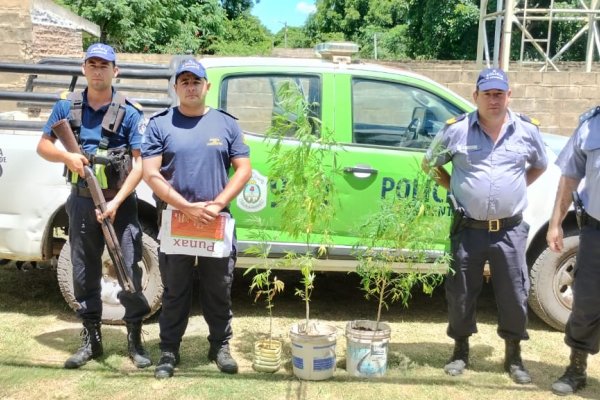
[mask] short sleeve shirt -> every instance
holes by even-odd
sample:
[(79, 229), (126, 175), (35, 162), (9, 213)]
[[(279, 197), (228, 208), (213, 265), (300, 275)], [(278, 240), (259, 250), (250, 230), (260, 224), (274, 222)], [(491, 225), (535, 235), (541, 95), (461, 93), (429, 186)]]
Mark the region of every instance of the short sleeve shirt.
[[(122, 148), (129, 147), (130, 149), (137, 150), (141, 149), (141, 143), (142, 137), (139, 128), (143, 126), (143, 112), (130, 104), (125, 103), (125, 114), (123, 120), (115, 134), (107, 135), (109, 142), (108, 148)], [(80, 143), (84, 152), (91, 154), (95, 154), (99, 143), (102, 138), (102, 121), (109, 107), (108, 104), (96, 110), (90, 107), (87, 102), (87, 88), (83, 93), (82, 116), (82, 122), (80, 132)], [(55, 137), (51, 129), (52, 125), (62, 119), (70, 119), (71, 109), (71, 101), (67, 100), (59, 100), (54, 106), (50, 116), (43, 129), (43, 133), (50, 136)]]
[(223, 191), (229, 180), (231, 161), (236, 158), (249, 158), (249, 147), (244, 143), (242, 131), (234, 118), (223, 112), (211, 108), (206, 114), (196, 117), (184, 116), (176, 106), (150, 118), (143, 138), (142, 155), (144, 159), (162, 155), (161, 174), (173, 187), (180, 194), (188, 201), (192, 202), (213, 200)]
[(579, 180), (585, 177), (585, 187), (581, 197), (587, 213), (596, 219), (600, 219), (600, 117), (600, 110), (594, 110), (589, 118), (583, 117), (582, 121), (557, 158), (556, 163), (560, 168), (563, 176)]
[(432, 166), (440, 166), (452, 161), (452, 169), (450, 188), (459, 203), (465, 210), (467, 216), (479, 220), (490, 220), (510, 217), (524, 211), (527, 205), (525, 172), (528, 165), (545, 170), (548, 162), (543, 141), (536, 125), (526, 121), (516, 114), (509, 110), (507, 123), (503, 126), (504, 132), (495, 144), (484, 131), (479, 124), (477, 111), (473, 112), (456, 122), (445, 126), (436, 136), (425, 156)]

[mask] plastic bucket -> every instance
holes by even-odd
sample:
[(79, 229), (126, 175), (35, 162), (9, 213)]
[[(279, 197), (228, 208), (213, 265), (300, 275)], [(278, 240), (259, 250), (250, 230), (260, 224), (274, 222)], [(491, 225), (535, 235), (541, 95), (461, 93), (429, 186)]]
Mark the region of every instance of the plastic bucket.
[(332, 377), (336, 366), (336, 356), (335, 352), (336, 340), (336, 328), (332, 326), (320, 324), (315, 325), (315, 331), (308, 334), (303, 332), (303, 328), (304, 324), (294, 324), (290, 331), (290, 335), (292, 351), (292, 362), (294, 375), (300, 379), (307, 380), (324, 380)]
[(380, 322), (377, 330), (377, 323), (374, 321), (362, 320), (349, 321), (346, 326), (347, 349), (346, 354), (346, 368), (348, 373), (357, 377), (381, 377), (385, 375), (387, 368), (388, 345), (390, 338), (391, 330), (388, 324)]
[(278, 371), (281, 365), (282, 343), (277, 340), (270, 340), (266, 339), (257, 341), (254, 344), (254, 356), (252, 365), (253, 369), (259, 372), (268, 372), (272, 373)]

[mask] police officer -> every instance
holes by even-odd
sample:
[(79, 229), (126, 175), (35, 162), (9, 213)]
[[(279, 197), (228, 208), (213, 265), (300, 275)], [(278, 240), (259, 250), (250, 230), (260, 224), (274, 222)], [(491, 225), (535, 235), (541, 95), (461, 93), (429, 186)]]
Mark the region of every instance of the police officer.
[[(125, 308), (124, 320), (127, 326), (128, 353), (134, 364), (141, 369), (152, 364), (141, 343), (141, 330), (143, 317), (149, 312), (148, 303), (141, 291), (142, 272), (138, 264), (142, 257), (142, 231), (137, 215), (137, 205), (134, 190), (141, 179), (141, 136), (138, 126), (143, 126), (143, 116), (139, 106), (128, 101), (112, 88), (112, 79), (118, 75), (118, 68), (115, 63), (116, 57), (113, 48), (105, 44), (95, 43), (87, 49), (82, 69), (88, 87), (82, 92), (75, 92), (56, 103), (46, 124), (37, 148), (38, 154), (48, 161), (64, 163), (70, 172), (67, 177), (72, 184), (72, 192), (66, 203), (66, 210), (69, 217), (69, 236), (75, 297), (80, 307), (76, 313), (83, 320), (82, 345), (64, 364), (65, 368), (78, 368), (91, 359), (96, 359), (103, 354), (101, 331), (102, 303), (101, 299), (102, 257), (105, 244), (100, 222), (104, 218), (109, 218), (113, 221), (127, 268), (137, 292), (133, 294), (123, 291), (118, 294), (119, 301)], [(51, 129), (54, 122), (67, 118), (78, 138), (83, 154), (69, 153), (55, 146), (56, 138)], [(104, 188), (103, 192), (107, 202), (106, 211), (102, 214), (96, 210), (88, 188), (83, 180), (85, 164), (93, 167)], [(106, 165), (89, 162), (100, 153), (109, 161)]]
[[(432, 169), (434, 179), (454, 197), (457, 203), (451, 235), (452, 270), (446, 279), (446, 298), (448, 303), (449, 321), (447, 333), (455, 342), (453, 354), (444, 368), (446, 373), (453, 376), (462, 374), (469, 364), (469, 337), (477, 331), (475, 315), (477, 298), (482, 288), (484, 263), (489, 262), (498, 311), (498, 335), (505, 340), (505, 369), (515, 383), (524, 384), (532, 381), (521, 360), (520, 341), (529, 338), (526, 329), (529, 282), (525, 253), (529, 226), (523, 221), (522, 214), (527, 204), (526, 187), (537, 179), (547, 167), (547, 159), (543, 143), (537, 127), (529, 118), (515, 113), (508, 109), (511, 92), (505, 72), (496, 68), (482, 70), (478, 77), (473, 97), (478, 110), (449, 120), (433, 141), (423, 161), (423, 169), (428, 172)], [(442, 166), (452, 161), (452, 175)]]
[(582, 115), (579, 126), (559, 155), (556, 164), (561, 168), (562, 174), (559, 183), (554, 207), (547, 234), (547, 243), (552, 251), (559, 252), (563, 250), (563, 230), (561, 224), (570, 206), (573, 192), (577, 190), (580, 181), (585, 177), (585, 187), (581, 194), (581, 198), (585, 211), (581, 219), (579, 247), (576, 261), (573, 285), (573, 296), (572, 311), (566, 325), (565, 342), (571, 349), (570, 362), (565, 372), (552, 386), (553, 393), (560, 395), (570, 395), (586, 385), (586, 371), (588, 354), (597, 354), (600, 348), (600, 269), (597, 264), (600, 257), (600, 132), (600, 106)]
[[(149, 121), (142, 148), (144, 179), (163, 202), (182, 212), (189, 218), (199, 224), (205, 224), (215, 219), (219, 212), (229, 212), (229, 204), (241, 191), (252, 174), (248, 146), (244, 143), (242, 133), (234, 118), (226, 113), (207, 106), (205, 102), (206, 94), (210, 87), (204, 67), (194, 59), (188, 59), (177, 68), (174, 88), (181, 104), (154, 116)], [(218, 368), (224, 373), (237, 373), (238, 367), (230, 352), (229, 344), (232, 334), (231, 288), (236, 257), (234, 240), (234, 247), (230, 257), (222, 258), (198, 257), (186, 255), (159, 253), (159, 263), (164, 289), (162, 301), (162, 311), (159, 318), (161, 356), (155, 371), (155, 378), (160, 379), (173, 377), (174, 369), (180, 358), (179, 352), (180, 344), (188, 323), (192, 300), (192, 275), (194, 266), (198, 264), (200, 279), (200, 299), (204, 318), (209, 328), (209, 360), (215, 361)], [(236, 171), (228, 178), (230, 167)]]

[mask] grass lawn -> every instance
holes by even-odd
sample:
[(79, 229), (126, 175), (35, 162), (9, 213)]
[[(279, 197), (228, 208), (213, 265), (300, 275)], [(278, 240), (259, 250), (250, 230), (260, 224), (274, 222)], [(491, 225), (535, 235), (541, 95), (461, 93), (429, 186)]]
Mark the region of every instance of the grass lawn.
[[(104, 357), (77, 370), (62, 369), (63, 362), (79, 345), (80, 324), (62, 299), (52, 269), (19, 272), (11, 264), (0, 267), (0, 399), (239, 399), (428, 399), (556, 399), (549, 391), (551, 383), (563, 372), (569, 351), (563, 341), (563, 334), (548, 327), (532, 314), (529, 329), (531, 340), (523, 343), (523, 359), (533, 378), (531, 385), (514, 385), (503, 370), (504, 342), (497, 336), (495, 302), (491, 286), (486, 284), (478, 309), (479, 333), (471, 338), (471, 368), (461, 377), (447, 377), (442, 369), (452, 350), (452, 341), (445, 335), (446, 315), (443, 290), (439, 289), (430, 297), (416, 293), (408, 310), (394, 304), (383, 316), (392, 328), (387, 374), (384, 378), (369, 380), (351, 377), (345, 370), (346, 341), (343, 334), (346, 321), (353, 319), (373, 319), (376, 312), (376, 304), (364, 301), (355, 277), (338, 273), (318, 274), (312, 305), (312, 318), (330, 322), (339, 328), (337, 348), (337, 369), (332, 379), (318, 382), (301, 381), (294, 377), (291, 369), (288, 331), (291, 324), (303, 318), (303, 305), (292, 293), (300, 275), (288, 272), (280, 276), (287, 284), (286, 292), (275, 300), (275, 331), (285, 342), (284, 367), (275, 374), (256, 373), (251, 367), (253, 341), (265, 333), (268, 323), (263, 305), (254, 305), (247, 291), (249, 279), (238, 272), (234, 286), (234, 335), (231, 351), (240, 364), (240, 373), (234, 376), (222, 374), (207, 359), (208, 343), (206, 339), (208, 332), (199, 307), (195, 306), (181, 349), (182, 360), (173, 379), (158, 382), (153, 376), (153, 367), (138, 371), (126, 357), (126, 332), (123, 326), (103, 326)], [(600, 356), (589, 358), (588, 387), (572, 398), (600, 399)], [(144, 327), (146, 344), (154, 362), (159, 358), (157, 318), (151, 318)]]

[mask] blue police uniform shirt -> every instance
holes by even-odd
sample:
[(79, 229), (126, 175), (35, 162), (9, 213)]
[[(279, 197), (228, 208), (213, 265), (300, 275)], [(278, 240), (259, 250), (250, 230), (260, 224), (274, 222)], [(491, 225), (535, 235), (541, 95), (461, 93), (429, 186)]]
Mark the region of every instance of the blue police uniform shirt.
[(557, 158), (556, 163), (560, 168), (563, 176), (579, 180), (585, 177), (585, 187), (581, 194), (581, 198), (587, 213), (593, 217), (600, 220), (600, 117), (600, 109), (595, 109), (583, 115), (582, 115), (580, 124), (563, 149)]
[(242, 131), (233, 117), (212, 108), (203, 116), (191, 117), (183, 115), (175, 106), (150, 118), (143, 138), (142, 155), (144, 159), (162, 155), (162, 163), (160, 172), (173, 188), (188, 201), (193, 202), (214, 200), (223, 190), (229, 181), (228, 175), (232, 159), (249, 157), (249, 147), (244, 143)]
[[(142, 138), (140, 128), (143, 124), (143, 113), (138, 109), (130, 104), (125, 103), (125, 114), (123, 120), (116, 133), (107, 135), (109, 142), (108, 148), (119, 148), (128, 147), (134, 150), (140, 150)], [(80, 142), (84, 152), (91, 154), (95, 154), (99, 143), (102, 138), (102, 120), (109, 107), (109, 103), (96, 111), (87, 104), (87, 89), (83, 91), (82, 120), (80, 132)], [(44, 134), (55, 137), (51, 130), (51, 126), (58, 121), (62, 119), (69, 119), (71, 108), (71, 101), (67, 100), (59, 100), (54, 106), (50, 116), (43, 129)]]
[(545, 169), (548, 162), (543, 141), (536, 125), (525, 121), (509, 109), (507, 123), (503, 126), (504, 131), (495, 144), (479, 125), (477, 110), (457, 122), (448, 124), (437, 134), (425, 156), (432, 166), (441, 166), (452, 160), (452, 173), (450, 183), (450, 188), (457, 201), (464, 209), (468, 217), (479, 220), (488, 220), (506, 218), (523, 212), (527, 205), (525, 172), (528, 164), (536, 168)]

